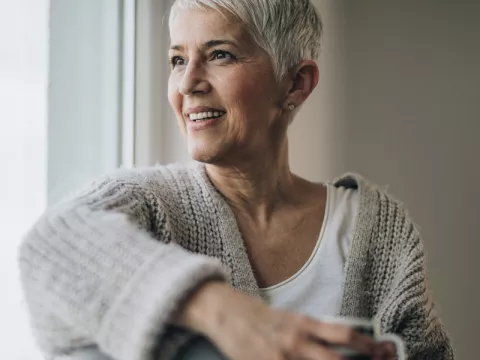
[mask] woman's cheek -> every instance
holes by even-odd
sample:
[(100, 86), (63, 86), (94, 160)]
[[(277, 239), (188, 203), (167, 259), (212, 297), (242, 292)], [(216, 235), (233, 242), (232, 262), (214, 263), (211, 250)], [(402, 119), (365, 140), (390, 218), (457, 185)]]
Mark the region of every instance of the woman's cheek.
[(178, 88), (169, 81), (168, 88), (168, 100), (176, 116), (180, 129), (185, 136), (186, 132), (186, 127), (185, 120), (183, 116), (182, 105), (182, 96), (178, 93)]
[[(244, 106), (248, 106), (252, 101), (256, 101), (261, 100), (257, 97), (260, 95), (258, 89), (258, 84), (253, 78), (246, 74), (242, 74), (244, 75), (235, 76), (229, 79), (227, 83), (229, 85), (225, 87), (228, 92), (227, 96), (235, 103), (240, 103)], [(233, 86), (230, 84), (236, 84)]]
[(177, 90), (178, 88), (174, 82), (171, 75), (168, 82), (168, 100), (171, 106), (176, 113), (178, 106), (177, 104), (179, 94)]

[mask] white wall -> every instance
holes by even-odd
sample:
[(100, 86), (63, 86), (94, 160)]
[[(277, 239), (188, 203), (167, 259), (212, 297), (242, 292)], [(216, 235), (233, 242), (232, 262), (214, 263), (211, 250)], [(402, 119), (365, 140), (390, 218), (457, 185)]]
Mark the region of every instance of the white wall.
[(324, 35), (319, 63), (320, 71), (320, 79), (319, 84), (309, 99), (303, 104), (300, 112), (292, 124), (289, 132), (291, 166), (293, 171), (312, 180), (323, 180), (333, 178), (347, 170), (346, 164), (338, 160), (345, 157), (345, 147), (342, 138), (347, 126), (346, 97), (346, 53), (345, 22), (344, 14), (345, 6), (342, 1), (317, 1), (317, 6), (323, 21), (324, 29)]
[(136, 132), (135, 163), (139, 166), (153, 164), (157, 162), (165, 163), (183, 160), (187, 160), (188, 156), (184, 142), (177, 127), (175, 118), (168, 102), (167, 93), (167, 83), (170, 70), (168, 59), (169, 36), (168, 31), (168, 20), (165, 16), (173, 0), (143, 0), (138, 2), (137, 13), (137, 53), (136, 86), (137, 90), (136, 97)]
[(136, 165), (142, 165), (189, 161), (186, 143), (179, 130), (176, 118), (168, 102), (167, 94), (168, 88), (168, 77), (170, 73), (170, 67), (168, 63), (168, 48), (170, 41), (168, 26), (168, 10), (175, 0), (165, 0), (161, 2), (154, 0), (141, 0), (137, 9), (138, 24), (137, 29), (138, 48), (136, 121), (137, 119)]

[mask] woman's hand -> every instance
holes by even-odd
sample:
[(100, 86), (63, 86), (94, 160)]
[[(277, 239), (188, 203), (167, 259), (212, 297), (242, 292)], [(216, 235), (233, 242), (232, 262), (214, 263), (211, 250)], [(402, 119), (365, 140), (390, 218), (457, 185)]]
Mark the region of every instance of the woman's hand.
[(348, 327), (340, 325), (324, 323), (293, 312), (271, 309), (260, 300), (243, 294), (220, 282), (212, 282), (204, 285), (189, 300), (178, 320), (181, 325), (191, 328), (201, 333), (210, 339), (225, 356), (232, 360), (256, 359), (269, 360), (316, 360), (343, 359), (341, 355), (333, 351), (329, 345), (340, 345), (358, 351), (375, 359), (387, 360), (394, 358), (388, 345), (378, 345), (369, 337), (356, 332)]

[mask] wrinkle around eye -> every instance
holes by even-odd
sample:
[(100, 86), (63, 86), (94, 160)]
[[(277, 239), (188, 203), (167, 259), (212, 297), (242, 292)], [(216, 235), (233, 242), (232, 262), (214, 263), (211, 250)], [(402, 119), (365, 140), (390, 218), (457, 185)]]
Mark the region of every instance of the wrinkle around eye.
[[(233, 62), (238, 59), (231, 53), (227, 51), (221, 50), (215, 50), (210, 56), (211, 61), (229, 62)], [(222, 55), (222, 57), (217, 57), (220, 55)]]

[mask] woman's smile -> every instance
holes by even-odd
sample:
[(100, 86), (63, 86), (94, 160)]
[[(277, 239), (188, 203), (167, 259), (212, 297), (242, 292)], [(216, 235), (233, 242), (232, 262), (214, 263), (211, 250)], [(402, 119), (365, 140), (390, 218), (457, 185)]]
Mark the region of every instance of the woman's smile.
[(212, 126), (216, 125), (224, 119), (226, 115), (226, 111), (213, 107), (197, 106), (188, 108), (186, 112), (185, 111), (187, 126), (187, 131), (192, 131), (208, 129)]
[[(216, 125), (225, 117), (225, 113), (221, 115), (216, 116), (218, 117), (205, 117), (201, 119), (193, 120), (192, 119), (188, 120), (188, 124), (187, 127), (188, 131), (204, 130)], [(199, 116), (205, 116), (205, 112), (203, 114)]]

